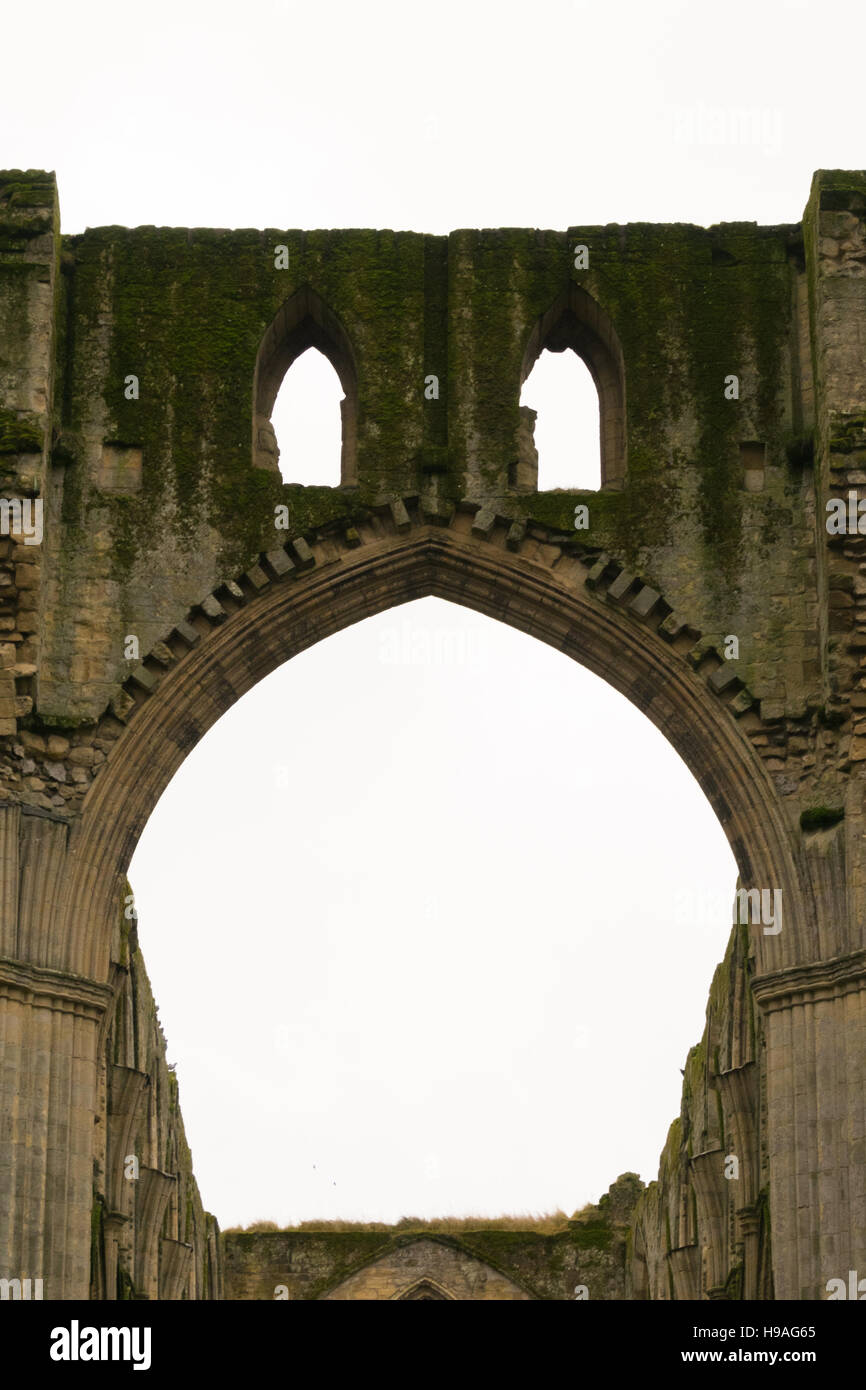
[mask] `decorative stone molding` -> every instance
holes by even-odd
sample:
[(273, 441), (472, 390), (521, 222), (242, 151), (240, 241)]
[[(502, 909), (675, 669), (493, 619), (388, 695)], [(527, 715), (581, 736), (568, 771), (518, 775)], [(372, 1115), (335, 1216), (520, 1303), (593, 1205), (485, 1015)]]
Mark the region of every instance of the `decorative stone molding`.
[(839, 998), (845, 995), (866, 990), (866, 949), (827, 961), (801, 965), (755, 977), (752, 982), (753, 992), (767, 1014), (790, 1008), (796, 1004), (813, 1003)]
[(112, 991), (109, 987), (94, 980), (68, 973), (43, 968), (0, 957), (0, 986), (5, 995), (22, 1003), (48, 1008), (56, 1012), (74, 1014), (99, 1024), (112, 998)]

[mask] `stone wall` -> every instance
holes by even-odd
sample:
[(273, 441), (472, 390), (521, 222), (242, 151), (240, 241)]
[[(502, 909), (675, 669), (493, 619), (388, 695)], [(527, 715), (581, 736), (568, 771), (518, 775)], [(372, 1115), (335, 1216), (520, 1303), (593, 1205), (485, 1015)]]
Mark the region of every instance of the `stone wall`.
[(769, 1182), (766, 1116), (766, 1046), (761, 1019), (750, 990), (755, 957), (748, 926), (734, 925), (725, 958), (715, 972), (708, 1002), (706, 1027), (700, 1043), (690, 1051), (685, 1065), (681, 1115), (672, 1123), (661, 1158), (658, 1178), (640, 1195), (632, 1220), (627, 1296), (634, 1299), (773, 1299), (770, 1239)]
[[(866, 486), (866, 171), (817, 173), (801, 224), (460, 230), (443, 237), (376, 231), (102, 228), (62, 237), (52, 174), (0, 173), (0, 1019), (5, 1049), (2, 1108), (16, 1119), (0, 1136), (0, 1274), (46, 1279), (46, 1296), (83, 1296), (90, 1282), (94, 1133), (127, 1110), (136, 1078), (101, 1074), (117, 984), (116, 904), (138, 836), (164, 787), (191, 748), (231, 704), (283, 661), (349, 623), (424, 594), (463, 603), (554, 645), (618, 688), (660, 728), (699, 780), (729, 840), (745, 889), (783, 894), (784, 930), (768, 936), (754, 918), (724, 968), (731, 978), (711, 1005), (706, 1040), (687, 1064), (684, 1107), (635, 1230), (636, 1296), (748, 1290), (767, 1296), (767, 1191), (774, 1296), (819, 1299), (830, 1279), (866, 1263), (866, 1051), (862, 1046), (866, 1001), (866, 532), (856, 526), (858, 489)], [(519, 408), (520, 386), (542, 348), (578, 351), (600, 384), (604, 474), (599, 491), (538, 491), (531, 415)], [(323, 348), (345, 389), (342, 485), (326, 489), (279, 478), (267, 419), (281, 374), (308, 345)], [(153, 1241), (188, 1244), (186, 1215), (172, 1206), (167, 1082), (147, 1136), (147, 1180), (139, 1183), (143, 1253), (115, 1247), (142, 1293), (160, 1290)], [(855, 527), (828, 532), (826, 503), (854, 495)], [(748, 1156), (740, 1190), (717, 1167), (736, 1144)], [(185, 1254), (165, 1245), (170, 1286), (183, 1284)], [(141, 1072), (126, 1042), (112, 1067)], [(100, 1191), (114, 1208), (107, 1156)]]
[(358, 1229), (223, 1233), (222, 1239), (227, 1299), (368, 1300), (437, 1297), (468, 1301), (493, 1300), (606, 1300), (626, 1298), (629, 1219), (642, 1184), (634, 1174), (623, 1175), (596, 1207), (587, 1207), (561, 1231), (553, 1234), (507, 1229), (437, 1230), (434, 1222), (415, 1230), (398, 1227), (374, 1231)]
[(165, 1039), (138, 942), (131, 892), (125, 896), (118, 913), (111, 966), (113, 999), (107, 1014), (99, 1070), (99, 1090), (107, 1121), (96, 1127), (90, 1294), (91, 1299), (220, 1299), (222, 1294), (219, 1229), (215, 1218), (203, 1209), (180, 1111), (178, 1082), (173, 1067), (167, 1063)]
[[(86, 722), (103, 714), (131, 669), (124, 638), (135, 635), (143, 659), (176, 619), (274, 545), (274, 506), (289, 506), (293, 533), (357, 519), (378, 498), (423, 494), (445, 507), (465, 501), (573, 535), (575, 501), (590, 502), (590, 540), (634, 572), (643, 573), (716, 644), (729, 632), (739, 635), (738, 673), (768, 711), (805, 713), (804, 698), (819, 700), (811, 448), (814, 413), (803, 227), (731, 225), (457, 231), (444, 238), (392, 232), (105, 228), (61, 238), (51, 175), (0, 174), (0, 200), (19, 229), (0, 259), (5, 293), (26, 282), (4, 324), (9, 369), (0, 375), (0, 405), (11, 421), (5, 457), (42, 500), (52, 520), (41, 547), (16, 550), (9, 601), (37, 616), (16, 627), (27, 645), (8, 669), (32, 665), (39, 628), (39, 717), (45, 727)], [(616, 445), (601, 492), (537, 492), (527, 416), (519, 408), (520, 384), (544, 346), (580, 350), (611, 390)], [(284, 484), (255, 443), (281, 372), (309, 342), (322, 348), (338, 367), (351, 407), (354, 460), (338, 489)], [(32, 672), (14, 671), (18, 696), (32, 698)], [(589, 247), (587, 270), (574, 270), (575, 243)], [(437, 400), (423, 394), (426, 374), (439, 376)], [(723, 395), (728, 372), (740, 382), (736, 401)], [(274, 269), (277, 245), (288, 247), (288, 269)], [(43, 441), (37, 464), (30, 435)]]

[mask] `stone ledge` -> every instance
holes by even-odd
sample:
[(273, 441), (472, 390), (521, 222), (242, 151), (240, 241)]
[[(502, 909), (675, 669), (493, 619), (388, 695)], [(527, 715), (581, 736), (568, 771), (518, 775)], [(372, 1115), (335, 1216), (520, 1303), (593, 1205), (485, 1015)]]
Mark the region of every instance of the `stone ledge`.
[(866, 989), (866, 948), (856, 952), (824, 962), (792, 966), (776, 972), (753, 978), (752, 983), (753, 994), (767, 1013), (790, 1007), (795, 1003), (814, 1002), (836, 998), (848, 993)]
[(0, 958), (0, 986), (5, 986), (3, 993), (8, 997), (18, 997), (21, 1002), (32, 1003), (43, 1000), (48, 1001), (43, 1007), (57, 1007), (57, 1012), (69, 1012), (70, 1008), (57, 1006), (72, 1006), (71, 1011), (81, 1013), (98, 1023), (115, 996), (110, 985), (73, 974), (36, 966), (6, 958)]

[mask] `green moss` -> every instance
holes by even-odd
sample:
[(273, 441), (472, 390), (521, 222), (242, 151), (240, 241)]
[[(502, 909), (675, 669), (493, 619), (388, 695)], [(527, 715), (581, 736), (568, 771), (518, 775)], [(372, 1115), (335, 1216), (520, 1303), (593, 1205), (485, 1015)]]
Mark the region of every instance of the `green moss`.
[[(53, 213), (56, 217), (56, 189), (53, 175), (34, 171), (12, 171), (0, 171), (0, 253), (20, 254), (26, 251), (30, 241), (50, 230)], [(3, 268), (5, 272), (9, 267), (7, 263)]]
[(41, 453), (43, 442), (42, 431), (33, 419), (23, 418), (14, 412), (0, 408), (0, 454)]
[[(350, 523), (378, 496), (413, 493), (423, 477), (437, 473), (440, 497), (462, 496), (471, 439), (484, 441), (482, 472), (490, 489), (500, 487), (515, 453), (521, 371), (530, 331), (576, 279), (611, 317), (623, 347), (627, 396), (628, 482), (624, 492), (566, 492), (508, 499), (515, 515), (529, 516), (569, 535), (577, 500), (590, 503), (590, 542), (634, 563), (651, 542), (662, 547), (692, 503), (688, 477), (696, 477), (704, 537), (722, 588), (736, 577), (741, 504), (737, 435), (738, 405), (722, 399), (724, 372), (753, 357), (757, 417), (771, 447), (779, 429), (780, 347), (789, 311), (784, 229), (635, 226), (573, 229), (567, 235), (520, 229), (454, 233), (448, 238), (366, 231), (315, 233), (102, 228), (63, 241), (65, 326), (58, 343), (58, 374), (64, 390), (64, 447), (75, 459), (94, 397), (106, 402), (106, 436), (143, 447), (143, 490), (135, 498), (94, 495), (70, 465), (64, 488), (64, 519), (72, 545), (94, 508), (107, 517), (112, 534), (113, 578), (120, 581), (145, 560), (155, 527), (172, 529), (182, 546), (194, 549), (202, 520), (220, 536), (219, 572), (231, 575), (274, 542), (273, 507), (288, 503), (297, 533), (343, 518)], [(285, 487), (276, 475), (251, 467), (253, 369), (262, 336), (283, 301), (308, 283), (344, 326), (358, 370), (358, 490)], [(696, 456), (688, 461), (671, 442), (670, 428), (694, 405), (701, 433)], [(577, 238), (591, 246), (590, 274), (574, 273), (568, 246)], [(277, 241), (289, 245), (291, 271), (274, 272), (272, 250)], [(432, 370), (440, 379), (440, 400), (425, 401), (422, 380)], [(129, 372), (140, 376), (140, 400), (126, 401), (122, 385)]]
[(800, 826), (803, 831), (813, 831), (828, 828), (840, 822), (844, 818), (845, 812), (843, 807), (816, 806), (805, 810), (800, 814)]
[(610, 1227), (604, 1220), (589, 1222), (571, 1226), (568, 1234), (570, 1243), (581, 1249), (610, 1249), (613, 1239), (613, 1233)]
[(0, 205), (11, 208), (20, 207), (28, 208), (40, 206), (53, 207), (56, 200), (56, 181), (54, 172), (35, 170), (11, 170), (0, 170)]
[(820, 196), (820, 206), (826, 210), (862, 212), (866, 210), (866, 174), (861, 170), (818, 170), (813, 176), (810, 200)]
[[(298, 498), (299, 488), (285, 489), (278, 475), (251, 466), (252, 384), (258, 349), (267, 328), (283, 302), (304, 285), (310, 285), (344, 326), (356, 358), (358, 382), (358, 462), (364, 477), (358, 493), (362, 502), (386, 492), (398, 495), (414, 490), (416, 470), (410, 458), (423, 444), (424, 284), (432, 294), (426, 343), (432, 353), (441, 314), (433, 290), (445, 277), (444, 241), (387, 232), (278, 232), (103, 228), (63, 242), (73, 264), (66, 278), (74, 329), (66, 340), (67, 425), (73, 453), (93, 397), (103, 397), (107, 413), (105, 437), (141, 446), (144, 458), (143, 490), (135, 497), (95, 499), (109, 513), (120, 576), (143, 559), (157, 516), (191, 549), (203, 520), (220, 536), (219, 571), (232, 574), (274, 543), (274, 506)], [(312, 489), (297, 511), (300, 525), (313, 515), (318, 523), (358, 505), (334, 489)], [(273, 244), (289, 244), (291, 272), (274, 271)], [(140, 377), (139, 400), (126, 400), (123, 383), (130, 373)], [(431, 446), (444, 447), (441, 427), (432, 424)], [(105, 302), (110, 306), (110, 337), (105, 345)]]
[[(605, 1220), (594, 1220), (550, 1235), (531, 1230), (483, 1229), (450, 1232), (400, 1225), (380, 1231), (356, 1231), (222, 1232), (220, 1238), (227, 1264), (241, 1259), (249, 1269), (284, 1268), (290, 1256), (296, 1269), (322, 1270), (295, 1296), (314, 1300), (373, 1261), (416, 1241), (420, 1236), (483, 1261), (537, 1298), (562, 1297), (557, 1281), (566, 1270), (570, 1275), (575, 1268), (575, 1251), (580, 1251), (580, 1268), (587, 1262), (614, 1281), (621, 1276), (626, 1248), (624, 1234), (615, 1234)], [(598, 1257), (598, 1266), (591, 1260), (594, 1251)]]

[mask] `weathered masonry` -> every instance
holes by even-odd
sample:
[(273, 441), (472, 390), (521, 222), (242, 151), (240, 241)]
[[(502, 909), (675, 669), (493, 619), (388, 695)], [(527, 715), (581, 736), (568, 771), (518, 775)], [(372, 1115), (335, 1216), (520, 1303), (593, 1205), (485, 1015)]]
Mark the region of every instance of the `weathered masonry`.
[[(219, 1297), (218, 1240), (195, 1192), (171, 1079), (134, 979), (145, 977), (129, 927), (126, 866), (155, 801), (190, 749), (230, 705), (284, 660), (347, 624), (424, 594), (460, 602), (550, 643), (623, 691), (665, 734), (699, 780), (729, 838), (744, 890), (782, 896), (782, 930), (739, 924), (712, 984), (705, 1037), (687, 1060), (682, 1110), (631, 1224), (630, 1297), (826, 1298), (827, 1281), (866, 1271), (866, 534), (827, 531), (827, 501), (866, 489), (866, 171), (817, 173), (801, 225), (625, 226), (455, 232), (446, 237), (393, 232), (104, 228), (62, 237), (53, 175), (0, 174), (0, 607), (0, 1108), (0, 1277), (45, 1280), (45, 1296)], [(519, 408), (520, 385), (543, 347), (579, 352), (600, 389), (603, 477), (599, 492), (538, 491), (531, 413)], [(311, 344), (328, 354), (344, 385), (342, 486), (315, 489), (281, 481), (268, 417), (283, 372)], [(438, 399), (424, 394), (428, 375), (439, 376)]]
[(322, 1229), (227, 1231), (222, 1234), (225, 1297), (233, 1300), (352, 1301), (523, 1301), (620, 1300), (632, 1297), (629, 1222), (643, 1184), (636, 1174), (623, 1174), (596, 1206), (587, 1207), (555, 1231), (518, 1230), (496, 1224), (474, 1229), (466, 1222), (456, 1230), (418, 1229), (419, 1223), (403, 1222), (399, 1227)]

